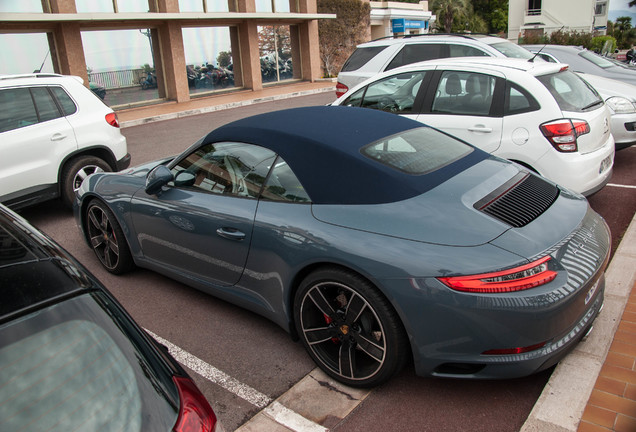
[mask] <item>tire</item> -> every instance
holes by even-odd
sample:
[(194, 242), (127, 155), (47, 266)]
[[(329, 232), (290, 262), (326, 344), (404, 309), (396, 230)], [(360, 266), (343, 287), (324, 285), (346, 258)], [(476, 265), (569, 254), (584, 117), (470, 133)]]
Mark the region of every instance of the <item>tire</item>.
[(300, 338), (308, 353), (324, 372), (336, 380), (352, 387), (369, 387), (376, 386), (386, 381), (400, 371), (406, 362), (408, 351), (408, 341), (401, 322), (387, 299), (370, 283), (356, 274), (337, 268), (327, 268), (312, 273), (303, 280), (295, 296), (294, 303), (294, 317)]
[(91, 247), (102, 265), (110, 272), (114, 274), (122, 274), (130, 270), (134, 267), (134, 262), (123, 232), (113, 213), (106, 204), (98, 200), (92, 200), (87, 207), (85, 215), (86, 231), (88, 235)]
[(92, 156), (81, 156), (67, 162), (62, 173), (61, 195), (63, 201), (66, 206), (72, 209), (75, 198), (75, 192), (81, 185), (84, 179), (89, 175), (98, 172), (110, 172), (111, 168), (109, 164), (100, 158)]

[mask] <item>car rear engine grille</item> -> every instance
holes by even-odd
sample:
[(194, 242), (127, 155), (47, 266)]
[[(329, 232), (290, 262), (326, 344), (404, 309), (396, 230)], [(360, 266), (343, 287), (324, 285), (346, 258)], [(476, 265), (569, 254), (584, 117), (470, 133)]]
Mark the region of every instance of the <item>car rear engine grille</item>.
[(539, 177), (526, 172), (521, 172), (499, 188), (476, 203), (473, 207), (507, 224), (517, 228), (525, 226), (537, 218), (551, 206), (559, 195), (559, 188)]

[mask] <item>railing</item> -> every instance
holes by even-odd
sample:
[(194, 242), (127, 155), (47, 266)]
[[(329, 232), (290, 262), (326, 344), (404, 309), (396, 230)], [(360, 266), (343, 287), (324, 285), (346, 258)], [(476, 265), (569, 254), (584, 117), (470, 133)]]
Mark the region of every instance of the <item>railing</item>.
[(543, 14), (541, 9), (528, 9), (526, 15), (529, 16), (535, 16)]
[(107, 89), (114, 89), (135, 86), (139, 85), (139, 78), (144, 75), (143, 69), (129, 69), (127, 70), (121, 70), (102, 72), (89, 73), (89, 81), (90, 81)]

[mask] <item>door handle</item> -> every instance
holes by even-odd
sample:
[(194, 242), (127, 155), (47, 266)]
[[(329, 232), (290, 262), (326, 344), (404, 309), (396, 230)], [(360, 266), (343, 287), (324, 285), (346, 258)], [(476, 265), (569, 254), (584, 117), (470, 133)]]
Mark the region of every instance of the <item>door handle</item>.
[(67, 136), (63, 134), (59, 133), (56, 133), (52, 135), (50, 139), (52, 141), (59, 141), (65, 139)]
[(246, 238), (246, 234), (234, 228), (228, 227), (217, 228), (216, 233), (220, 236), (227, 239), (240, 241)]
[(492, 128), (486, 127), (482, 125), (475, 125), (477, 126), (469, 127), (468, 130), (472, 132), (490, 133), (494, 130)]

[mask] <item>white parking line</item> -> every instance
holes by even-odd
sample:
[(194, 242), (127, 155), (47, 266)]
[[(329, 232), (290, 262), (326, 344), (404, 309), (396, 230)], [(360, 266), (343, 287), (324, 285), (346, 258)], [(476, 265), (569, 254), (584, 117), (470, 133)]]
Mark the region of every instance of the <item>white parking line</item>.
[(636, 189), (636, 186), (630, 185), (622, 185), (609, 183), (605, 186), (617, 187), (622, 188)]
[(242, 383), (204, 361), (193, 355), (146, 329), (147, 332), (160, 343), (167, 347), (171, 355), (179, 362), (203, 377), (227, 390), (259, 408), (264, 408), (272, 402), (272, 399), (247, 385)]

